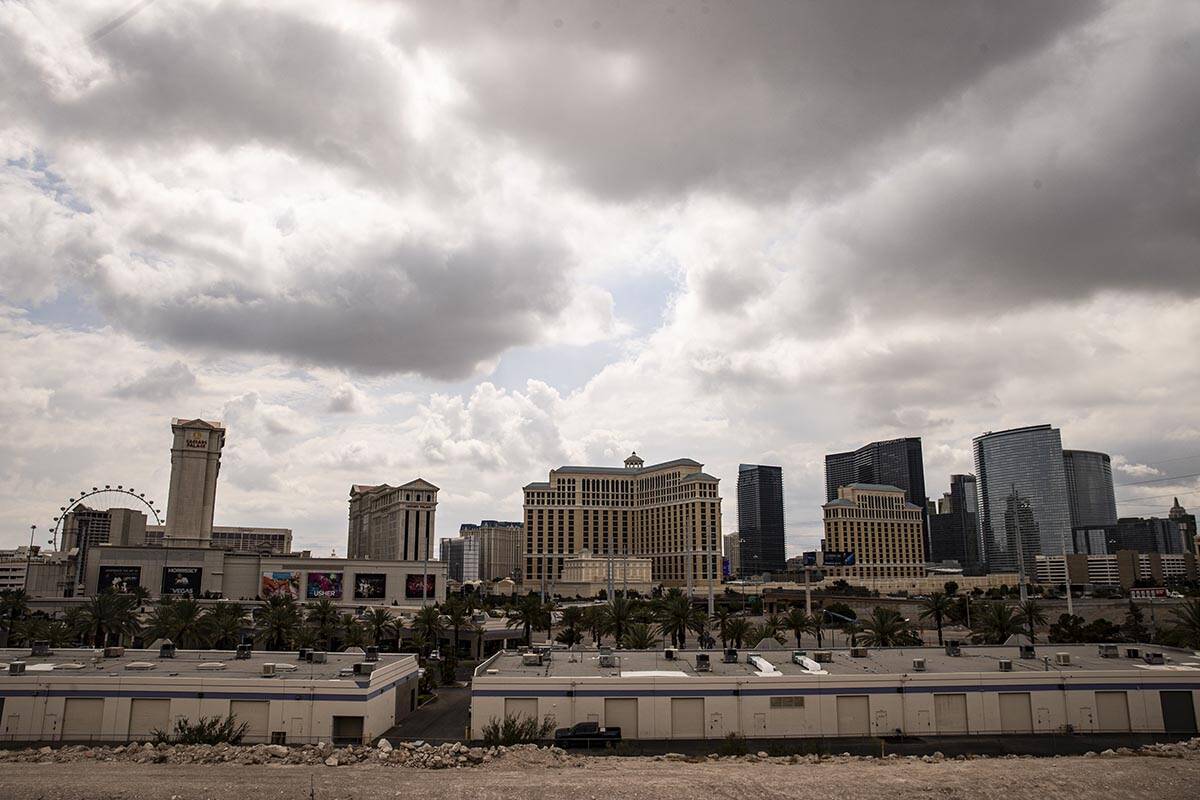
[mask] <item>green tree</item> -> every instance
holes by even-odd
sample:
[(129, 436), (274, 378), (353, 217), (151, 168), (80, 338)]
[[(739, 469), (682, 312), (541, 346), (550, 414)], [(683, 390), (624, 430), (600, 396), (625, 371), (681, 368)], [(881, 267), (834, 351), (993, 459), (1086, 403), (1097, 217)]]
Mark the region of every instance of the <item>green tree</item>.
[(1037, 600), (1027, 599), (1018, 605), (1016, 615), (1025, 628), (1031, 644), (1036, 644), (1035, 632), (1038, 626), (1044, 626), (1047, 621), (1043, 608)]
[(353, 614), (347, 613), (339, 617), (338, 627), (345, 648), (356, 647), (364, 647), (368, 642), (368, 631)]
[(13, 633), (14, 626), (28, 615), (28, 598), (23, 590), (16, 589), (0, 591), (0, 619), (4, 620), (6, 639), (8, 643)]
[(246, 615), (245, 610), (238, 602), (226, 601), (209, 607), (206, 613), (207, 622), (210, 633), (212, 646), (219, 649), (232, 649), (241, 641), (241, 637), (246, 625)]
[(750, 625), (746, 637), (747, 645), (752, 648), (757, 647), (764, 641), (770, 639), (782, 644), (786, 641), (781, 630), (777, 630), (765, 623), (756, 625)]
[(165, 598), (152, 609), (143, 637), (149, 641), (160, 640), (169, 640), (181, 649), (202, 649), (208, 647), (212, 640), (212, 632), (209, 620), (198, 600), (187, 598)]
[(83, 606), (81, 619), (92, 636), (94, 647), (103, 647), (111, 636), (121, 640), (136, 633), (139, 627), (136, 614), (137, 598), (130, 594), (122, 594), (106, 591), (89, 598)]
[(881, 647), (889, 647), (913, 644), (920, 641), (911, 623), (893, 608), (875, 607), (870, 616), (863, 621), (862, 639), (866, 644)]
[(953, 604), (951, 597), (947, 594), (935, 591), (926, 599), (921, 602), (921, 610), (919, 615), (921, 619), (932, 619), (935, 626), (939, 645), (943, 645), (943, 631), (944, 621), (948, 616)]
[(823, 615), (823, 611), (810, 615), (798, 606), (790, 609), (788, 613), (782, 620), (784, 627), (794, 635), (797, 648), (802, 647), (802, 635), (811, 634), (817, 641), (817, 646), (820, 647), (823, 629), (822, 621), (818, 614)]
[(748, 640), (751, 633), (751, 624), (747, 618), (743, 616), (736, 616), (729, 621), (726, 632), (729, 641), (736, 649), (741, 649)]
[(572, 647), (581, 643), (584, 637), (582, 631), (584, 612), (582, 608), (575, 606), (564, 608), (562, 621), (563, 629), (556, 637), (556, 641)]
[(669, 636), (673, 645), (681, 649), (686, 647), (687, 636), (688, 632), (698, 630), (705, 622), (703, 612), (693, 607), (691, 602), (684, 594), (673, 591), (660, 600), (658, 611), (658, 631), (664, 636)]
[(1048, 634), (1049, 641), (1055, 643), (1080, 643), (1085, 641), (1085, 621), (1081, 616), (1065, 614), (1060, 615), (1059, 619), (1049, 627)]
[(1150, 632), (1145, 623), (1144, 613), (1130, 597), (1122, 629), (1124, 634), (1132, 642), (1147, 642), (1150, 638)]
[(1200, 598), (1193, 597), (1188, 599), (1172, 610), (1173, 624), (1170, 630), (1172, 637), (1178, 641), (1183, 647), (1191, 649), (1200, 649)]
[(439, 641), (444, 630), (444, 625), (441, 619), (442, 613), (436, 606), (422, 606), (415, 615), (412, 626), (413, 632), (420, 635), (425, 645), (421, 650), (423, 655), (428, 655), (428, 649)]
[(461, 629), (470, 622), (470, 610), (466, 603), (460, 598), (456, 596), (451, 596), (442, 604), (441, 613), (449, 619), (448, 624), (452, 634), (452, 643), (451, 650), (456, 657), (459, 652), (459, 641)]
[(972, 630), (973, 636), (977, 641), (988, 644), (1001, 644), (1011, 636), (1022, 632), (1022, 624), (1012, 608), (1003, 602), (997, 601), (984, 604), (976, 609), (972, 620), (973, 626)]
[(300, 606), (290, 594), (277, 594), (269, 597), (264, 605), (257, 608), (254, 614), (254, 625), (256, 638), (266, 650), (289, 650), (303, 623)]
[(599, 613), (601, 631), (613, 637), (618, 644), (622, 642), (627, 626), (634, 621), (634, 614), (637, 609), (631, 600), (623, 596), (619, 596), (602, 606)]
[(371, 644), (381, 648), (388, 642), (394, 640), (397, 630), (396, 618), (388, 609), (380, 607), (373, 607), (366, 610), (363, 616), (363, 622), (366, 628), (368, 638)]
[(323, 597), (307, 604), (305, 615), (307, 623), (313, 627), (317, 638), (322, 641), (327, 649), (333, 649), (333, 638), (337, 634), (339, 623), (339, 611), (331, 599)]
[(626, 630), (621, 645), (625, 648), (633, 650), (645, 650), (657, 647), (660, 641), (653, 633), (650, 625), (643, 623), (631, 623)]
[(951, 580), (944, 583), (944, 590), (945, 594), (952, 597), (957, 594), (960, 585), (955, 581)]
[(721, 606), (717, 607), (713, 618), (718, 637), (720, 640), (722, 649), (727, 648), (728, 636), (728, 625), (730, 621), (735, 615), (732, 609), (727, 606)]
[(523, 629), (526, 646), (531, 646), (532, 640), (532, 630), (541, 627), (545, 608), (537, 594), (529, 593), (518, 601), (516, 605), (509, 610), (505, 627), (514, 628), (519, 627)]

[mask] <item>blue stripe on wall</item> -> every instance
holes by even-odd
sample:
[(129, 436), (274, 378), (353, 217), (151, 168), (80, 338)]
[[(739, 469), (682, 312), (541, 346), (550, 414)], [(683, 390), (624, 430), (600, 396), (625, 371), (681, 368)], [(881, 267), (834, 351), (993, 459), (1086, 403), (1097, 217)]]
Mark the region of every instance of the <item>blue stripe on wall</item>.
[(963, 693), (1122, 690), (1130, 691), (1151, 690), (1200, 690), (1200, 682), (1145, 683), (1058, 683), (978, 685), (939, 685), (905, 686), (902, 691), (897, 686), (883, 687), (745, 688), (741, 689), (610, 689), (477, 689), (472, 691), (472, 697), (727, 697), (737, 694), (744, 696), (805, 696), (830, 695)]

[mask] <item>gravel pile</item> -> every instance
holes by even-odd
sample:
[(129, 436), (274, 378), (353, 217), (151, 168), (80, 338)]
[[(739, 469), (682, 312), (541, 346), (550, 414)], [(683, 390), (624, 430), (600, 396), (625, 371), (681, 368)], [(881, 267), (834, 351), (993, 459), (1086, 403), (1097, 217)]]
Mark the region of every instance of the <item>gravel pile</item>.
[(209, 763), (323, 765), (333, 767), (364, 763), (424, 769), (474, 768), (504, 757), (539, 763), (565, 762), (569, 759), (563, 749), (555, 747), (540, 748), (535, 745), (517, 745), (509, 747), (473, 747), (460, 743), (431, 744), (420, 741), (401, 743), (395, 746), (383, 738), (375, 747), (359, 746), (335, 747), (329, 743), (299, 746), (265, 745), (232, 746), (227, 744), (209, 745), (130, 744), (112, 747), (92, 747), (83, 745), (0, 751), (0, 762), (69, 762), (85, 761), (181, 764), (205, 764)]

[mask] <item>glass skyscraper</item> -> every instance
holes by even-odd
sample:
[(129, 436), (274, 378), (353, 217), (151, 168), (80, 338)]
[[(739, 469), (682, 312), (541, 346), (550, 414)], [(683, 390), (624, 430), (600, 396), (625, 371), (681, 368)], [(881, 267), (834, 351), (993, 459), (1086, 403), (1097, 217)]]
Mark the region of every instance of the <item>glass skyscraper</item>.
[(785, 571), (785, 538), (782, 469), (778, 466), (740, 464), (737, 491), (738, 495), (739, 555), (741, 574), (756, 575), (766, 572), (781, 574)]
[(985, 562), (992, 572), (1015, 572), (1022, 566), (1027, 577), (1032, 578), (1035, 555), (1058, 555), (1071, 552), (1071, 518), (1060, 431), (1047, 424), (982, 434), (973, 440), (974, 461), (977, 479), (979, 536)]
[(1062, 450), (1072, 528), (1092, 528), (1114, 525), (1118, 522), (1110, 455), (1104, 453), (1080, 450)]
[(837, 499), (839, 487), (855, 483), (866, 483), (895, 486), (905, 491), (905, 500), (924, 509), (927, 503), (923, 467), (922, 445), (919, 436), (870, 443), (853, 451), (825, 455), (827, 502)]

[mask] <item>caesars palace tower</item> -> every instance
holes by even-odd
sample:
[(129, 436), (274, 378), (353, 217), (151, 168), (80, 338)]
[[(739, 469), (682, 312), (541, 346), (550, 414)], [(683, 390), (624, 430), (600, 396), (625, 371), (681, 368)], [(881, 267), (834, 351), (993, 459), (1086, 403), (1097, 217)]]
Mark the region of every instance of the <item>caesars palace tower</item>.
[(225, 442), (225, 429), (220, 422), (197, 419), (176, 419), (172, 420), (173, 442), (171, 452), (171, 471), (165, 531), (165, 539), (184, 539), (205, 547), (211, 541), (215, 506), (215, 495), (222, 449)]

